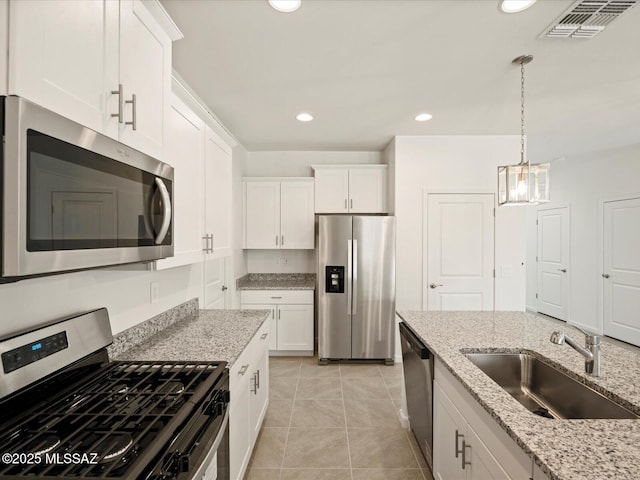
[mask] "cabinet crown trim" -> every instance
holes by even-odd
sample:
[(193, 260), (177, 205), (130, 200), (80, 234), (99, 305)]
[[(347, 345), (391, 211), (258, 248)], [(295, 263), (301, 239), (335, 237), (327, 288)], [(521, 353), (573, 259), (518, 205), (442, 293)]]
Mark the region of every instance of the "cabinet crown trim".
[(168, 35), (173, 42), (184, 38), (184, 35), (165, 9), (160, 3), (159, 0), (141, 0), (143, 4)]
[(351, 169), (388, 169), (388, 164), (352, 164), (344, 165), (346, 164), (334, 165), (324, 164), (322, 165), (311, 165), (312, 170), (333, 169), (346, 169), (344, 170)]
[(276, 181), (285, 182), (290, 181), (294, 181), (298, 182), (302, 181), (313, 182), (315, 178), (311, 177), (242, 177), (242, 181), (245, 182), (249, 181), (253, 182), (258, 181), (272, 181), (270, 182)]

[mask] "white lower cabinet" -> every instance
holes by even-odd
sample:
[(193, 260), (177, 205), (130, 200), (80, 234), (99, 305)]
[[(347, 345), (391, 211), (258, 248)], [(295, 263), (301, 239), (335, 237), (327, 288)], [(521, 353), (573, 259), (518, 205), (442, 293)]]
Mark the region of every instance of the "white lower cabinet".
[(314, 303), (313, 290), (242, 290), (241, 295), (241, 309), (264, 309), (270, 311), (270, 326), (271, 338), (269, 344), (269, 349), (272, 354), (313, 355), (314, 351)]
[(230, 368), (230, 388), (231, 396), (229, 421), (230, 475), (231, 480), (242, 480), (246, 470), (268, 406), (269, 390), (268, 363), (268, 347), (269, 325), (266, 321), (254, 336), (246, 348)]
[(439, 480), (526, 480), (532, 478), (532, 461), (501, 428), (440, 362), (436, 360), (434, 390), (434, 441), (433, 451), (434, 479)]

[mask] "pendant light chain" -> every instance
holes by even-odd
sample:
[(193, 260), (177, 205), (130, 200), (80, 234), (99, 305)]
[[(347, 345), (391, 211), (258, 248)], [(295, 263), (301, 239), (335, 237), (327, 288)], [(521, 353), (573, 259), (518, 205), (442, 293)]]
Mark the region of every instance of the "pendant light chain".
[(520, 150), (521, 158), (520, 163), (523, 164), (525, 163), (525, 155), (524, 151), (525, 147), (524, 145), (525, 125), (525, 68), (525, 63), (523, 60), (521, 63), (521, 125), (520, 134), (521, 152)]

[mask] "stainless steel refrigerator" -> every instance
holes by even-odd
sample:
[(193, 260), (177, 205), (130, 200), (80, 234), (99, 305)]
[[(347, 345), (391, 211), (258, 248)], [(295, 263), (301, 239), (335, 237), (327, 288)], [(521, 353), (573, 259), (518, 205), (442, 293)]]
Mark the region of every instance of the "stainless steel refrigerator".
[(379, 359), (388, 364), (393, 364), (395, 345), (395, 216), (318, 216), (318, 357), (321, 364), (333, 359)]

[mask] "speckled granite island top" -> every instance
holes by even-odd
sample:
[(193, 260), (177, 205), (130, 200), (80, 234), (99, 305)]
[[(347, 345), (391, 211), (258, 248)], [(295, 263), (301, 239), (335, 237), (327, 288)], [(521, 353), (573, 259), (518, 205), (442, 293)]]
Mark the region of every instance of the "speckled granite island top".
[(180, 361), (226, 361), (231, 366), (248, 344), (254, 335), (269, 315), (269, 310), (201, 310), (196, 313), (185, 318), (160, 331), (144, 341), (117, 356), (115, 360), (157, 360)]
[(251, 273), (239, 278), (236, 282), (236, 288), (239, 290), (314, 290), (316, 285), (316, 274), (305, 273), (281, 274), (265, 273), (259, 274)]
[(484, 351), (534, 351), (549, 359), (559, 368), (600, 391), (609, 391), (614, 398), (636, 413), (640, 413), (640, 355), (631, 350), (603, 342), (601, 348), (601, 377), (596, 379), (584, 375), (584, 358), (567, 345), (554, 345), (548, 340), (553, 330), (563, 330), (581, 342), (585, 335), (567, 325), (563, 325), (526, 313), (512, 312), (421, 312), (402, 311), (397, 313), (422, 339), (429, 348), (528, 455), (532, 457), (547, 475), (554, 480), (597, 480), (601, 479), (628, 480), (640, 478), (640, 420), (562, 420), (542, 418), (530, 412), (467, 359), (461, 352)]

